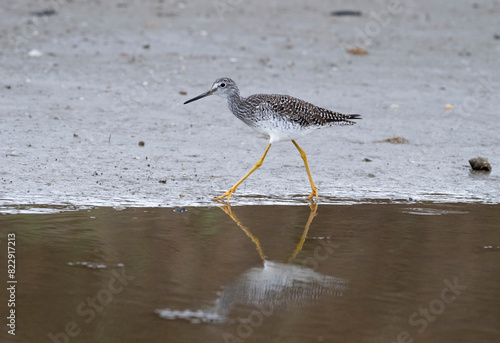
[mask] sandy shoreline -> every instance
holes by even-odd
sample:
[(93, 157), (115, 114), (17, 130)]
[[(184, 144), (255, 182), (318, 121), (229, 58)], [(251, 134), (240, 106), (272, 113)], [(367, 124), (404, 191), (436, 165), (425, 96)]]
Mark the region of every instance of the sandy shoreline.
[[(392, 14), (393, 2), (346, 2), (335, 7), (327, 1), (299, 2), (216, 2), (219, 7), (210, 2), (109, 2), (93, 5), (63, 1), (43, 8), (35, 1), (8, 1), (1, 13), (0, 40), (4, 48), (0, 54), (2, 69), (0, 132), (1, 181), (0, 206), (22, 204), (128, 206), (174, 206), (213, 205), (212, 198), (231, 187), (260, 157), (267, 143), (233, 116), (220, 98), (211, 97), (183, 107), (182, 102), (208, 89), (216, 77), (229, 76), (237, 82), (243, 95), (258, 93), (286, 93), (324, 107), (348, 113), (361, 113), (364, 119), (354, 126), (325, 129), (298, 142), (307, 153), (315, 181), (320, 189), (320, 203), (331, 203), (385, 199), (410, 199), (418, 201), (499, 203), (500, 185), (497, 169), (500, 164), (498, 107), (500, 39), (499, 6), (493, 2), (474, 6), (463, 0), (448, 5), (431, 2), (407, 3)], [(310, 189), (301, 158), (291, 143), (274, 144), (263, 166), (240, 187), (232, 200), (233, 204), (303, 203)], [(467, 160), (479, 156), (487, 157), (494, 169), (489, 175), (470, 174)], [(334, 17), (330, 12), (345, 9), (361, 10), (360, 17)], [(347, 47), (362, 44), (369, 54), (357, 56), (344, 53)], [(396, 136), (408, 138), (409, 144), (375, 143)], [(31, 13), (53, 7), (55, 15), (37, 17)]]

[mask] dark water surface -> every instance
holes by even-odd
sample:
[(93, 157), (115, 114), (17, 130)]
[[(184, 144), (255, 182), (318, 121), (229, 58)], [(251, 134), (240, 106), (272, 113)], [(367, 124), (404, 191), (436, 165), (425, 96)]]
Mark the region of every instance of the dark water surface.
[(6, 269), (7, 233), (16, 233), (16, 337), (8, 335), (6, 327), (8, 313), (6, 283), (2, 288), (0, 306), (4, 323), (0, 335), (1, 342), (345, 342), (500, 342), (500, 206), (475, 204), (408, 204), (321, 205), (316, 210), (307, 206), (248, 206), (228, 208), (187, 208), (186, 212), (163, 208), (130, 208), (118, 211), (109, 207), (51, 214), (21, 214), (0, 216), (1, 238), (1, 265)]

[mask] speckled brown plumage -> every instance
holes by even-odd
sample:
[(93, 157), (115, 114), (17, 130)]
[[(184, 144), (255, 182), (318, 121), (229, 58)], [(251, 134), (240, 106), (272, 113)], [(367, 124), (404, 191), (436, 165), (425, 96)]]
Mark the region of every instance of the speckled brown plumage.
[(351, 114), (346, 115), (316, 106), (308, 102), (287, 95), (273, 94), (256, 94), (246, 98), (242, 98), (242, 102), (251, 106), (244, 106), (247, 111), (246, 115), (251, 114), (257, 117), (271, 118), (275, 120), (288, 120), (305, 128), (310, 127), (317, 127), (335, 125), (352, 125), (356, 123), (349, 119), (359, 119), (360, 116)]

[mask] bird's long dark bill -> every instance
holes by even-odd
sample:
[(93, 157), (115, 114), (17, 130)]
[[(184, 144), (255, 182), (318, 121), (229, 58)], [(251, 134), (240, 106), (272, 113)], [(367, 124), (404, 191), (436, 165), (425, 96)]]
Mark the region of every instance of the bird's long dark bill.
[(212, 95), (213, 90), (210, 90), (185, 102), (184, 103), (184, 104), (188, 104), (189, 103), (200, 99), (207, 96)]

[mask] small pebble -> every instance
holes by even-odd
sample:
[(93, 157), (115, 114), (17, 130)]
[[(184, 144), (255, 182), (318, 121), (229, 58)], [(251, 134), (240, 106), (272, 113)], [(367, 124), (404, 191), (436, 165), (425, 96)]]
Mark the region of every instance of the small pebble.
[(33, 49), (29, 51), (28, 54), (29, 57), (40, 57), (44, 54), (39, 50), (35, 49)]
[(142, 147), (145, 146), (145, 142), (143, 141), (139, 141), (138, 145)]
[(402, 137), (397, 136), (397, 137), (390, 138), (383, 140), (376, 141), (376, 143), (383, 143), (400, 144), (406, 144), (410, 142), (406, 139)]
[(38, 17), (49, 16), (55, 15), (57, 12), (53, 9), (46, 9), (44, 10), (31, 12), (31, 14)]
[(446, 110), (452, 110), (454, 107), (450, 104), (446, 104), (445, 107)]
[(361, 11), (353, 10), (340, 10), (336, 11), (332, 11), (331, 14), (333, 16), (361, 16), (362, 12)]
[(173, 210), (174, 212), (178, 213), (182, 213), (187, 211), (187, 209), (182, 207), (181, 208), (177, 208)]
[(367, 50), (360, 47), (355, 47), (347, 50), (348, 53), (354, 55), (367, 55), (368, 53), (368, 51)]
[(490, 164), (486, 158), (480, 157), (476, 157), (478, 158), (473, 158), (469, 160), (469, 164), (470, 164), (473, 170), (479, 171), (483, 171), (490, 172), (491, 170), (492, 169)]

